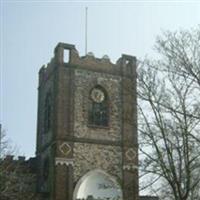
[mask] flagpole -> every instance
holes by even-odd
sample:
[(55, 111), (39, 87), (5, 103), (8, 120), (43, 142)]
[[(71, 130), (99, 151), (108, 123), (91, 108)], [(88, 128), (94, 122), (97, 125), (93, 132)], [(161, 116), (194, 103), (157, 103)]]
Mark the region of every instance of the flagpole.
[(87, 33), (88, 35), (87, 31), (88, 27), (87, 28), (88, 24), (87, 19), (88, 15), (87, 17), (88, 13), (88, 7), (86, 7), (85, 10), (85, 54), (87, 54), (87, 41), (88, 43), (87, 38)]
[(2, 156), (2, 125), (0, 123), (0, 160)]

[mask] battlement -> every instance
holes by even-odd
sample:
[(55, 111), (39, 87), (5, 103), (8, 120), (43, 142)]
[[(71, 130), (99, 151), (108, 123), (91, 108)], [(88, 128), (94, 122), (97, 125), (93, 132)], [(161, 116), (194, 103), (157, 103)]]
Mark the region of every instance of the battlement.
[(13, 155), (6, 155), (6, 157), (0, 160), (0, 165), (3, 166), (9, 166), (9, 168), (11, 171), (16, 168), (21, 171), (28, 172), (30, 172), (35, 173), (36, 165), (36, 158), (30, 158), (26, 160), (26, 157), (22, 156), (18, 156), (16, 159)]
[(61, 64), (67, 63), (72, 64), (77, 64), (82, 65), (80, 64), (88, 65), (92, 64), (93, 65), (104, 66), (105, 64), (111, 67), (114, 65), (116, 66), (114, 67), (119, 67), (121, 63), (122, 60), (126, 62), (123, 64), (127, 64), (131, 62), (136, 62), (136, 57), (128, 55), (122, 54), (122, 57), (118, 59), (116, 63), (112, 63), (108, 55), (105, 55), (101, 58), (96, 58), (92, 52), (88, 52), (85, 56), (80, 57), (75, 45), (64, 43), (58, 43), (54, 51), (55, 57), (56, 60)]
[[(64, 64), (62, 63), (76, 64), (80, 64), (80, 62), (87, 62), (89, 61), (96, 62), (96, 64), (101, 65), (102, 63), (106, 64), (105, 63), (112, 65), (114, 65), (115, 64), (111, 62), (109, 57), (106, 55), (105, 55), (101, 58), (95, 58), (95, 56), (92, 52), (88, 52), (85, 56), (80, 57), (78, 52), (75, 46), (75, 45), (63, 43), (58, 43), (54, 51), (55, 57), (59, 63)], [(83, 63), (87, 65), (89, 63)]]
[(41, 68), (39, 72), (40, 77), (39, 84), (40, 86), (42, 82), (47, 80), (51, 73), (55, 69), (59, 67), (67, 67), (78, 68), (95, 71), (103, 73), (109, 73), (115, 75), (123, 75), (129, 77), (135, 77), (136, 75), (136, 58), (137, 57), (124, 54), (118, 59), (116, 63), (112, 63), (108, 55), (105, 55), (101, 58), (96, 58), (92, 52), (87, 53), (87, 55), (80, 57), (75, 45), (71, 44), (63, 43), (59, 42), (61, 43), (58, 43), (54, 50), (54, 56), (51, 60), (46, 66), (44, 64)]
[(24, 162), (26, 158), (24, 157), (26, 156), (18, 156), (18, 157), (16, 160), (13, 155), (6, 155), (6, 157), (2, 160), (7, 161), (14, 161), (19, 162), (17, 161), (22, 162)]

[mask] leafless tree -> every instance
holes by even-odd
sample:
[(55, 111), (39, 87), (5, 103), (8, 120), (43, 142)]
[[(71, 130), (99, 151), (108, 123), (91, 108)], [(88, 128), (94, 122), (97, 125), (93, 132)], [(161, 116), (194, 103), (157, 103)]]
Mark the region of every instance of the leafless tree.
[(188, 200), (195, 200), (200, 199), (199, 189), (200, 187), (200, 134), (199, 136), (200, 128), (200, 52), (200, 27), (191, 31), (182, 31), (174, 33), (168, 32), (164, 33), (163, 37), (157, 38), (156, 48), (160, 54), (160, 59), (156, 60), (146, 60), (140, 63), (138, 74), (139, 119), (140, 146), (141, 158), (141, 168), (143, 178), (151, 173), (150, 180), (147, 184), (151, 186), (158, 195), (163, 195), (161, 199)]
[(34, 186), (35, 180), (35, 174), (31, 172), (29, 168), (27, 166), (24, 160), (17, 160), (12, 158), (15, 157), (10, 155), (16, 155), (16, 148), (12, 148), (12, 146), (6, 136), (5, 131), (3, 131), (1, 139), (1, 148), (0, 169), (0, 200), (5, 200), (36, 200), (40, 198), (35, 194)]
[(189, 78), (195, 82), (200, 86), (200, 51), (200, 25), (196, 28), (194, 28), (189, 31), (187, 30), (183, 30), (176, 32), (165, 32), (162, 37), (157, 37), (156, 45), (155, 48), (160, 55), (162, 56), (162, 60), (161, 61), (162, 67), (160, 67), (164, 70), (170, 70), (175, 73), (185, 77)]

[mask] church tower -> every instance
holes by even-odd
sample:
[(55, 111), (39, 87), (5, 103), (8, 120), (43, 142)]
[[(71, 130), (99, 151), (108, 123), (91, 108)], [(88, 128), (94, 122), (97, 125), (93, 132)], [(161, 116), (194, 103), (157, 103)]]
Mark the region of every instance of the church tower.
[[(95, 58), (91, 52), (80, 58), (74, 45), (60, 43), (55, 47), (54, 56), (48, 65), (41, 68), (39, 72), (38, 103), (37, 138), (37, 146), (36, 153), (38, 164), (37, 190), (45, 199), (58, 200), (95, 199), (98, 192), (94, 189), (89, 189), (95, 186), (92, 182), (96, 177), (99, 180), (111, 180), (103, 184), (99, 184), (97, 188), (104, 188), (105, 195), (109, 195), (114, 194), (113, 185), (117, 185), (116, 199), (131, 200), (138, 200), (138, 153), (137, 130), (137, 113), (136, 90), (136, 58), (128, 55), (123, 55), (114, 65), (106, 55), (101, 59)], [(88, 190), (88, 196), (83, 196)], [(88, 180), (92, 177), (91, 181)]]

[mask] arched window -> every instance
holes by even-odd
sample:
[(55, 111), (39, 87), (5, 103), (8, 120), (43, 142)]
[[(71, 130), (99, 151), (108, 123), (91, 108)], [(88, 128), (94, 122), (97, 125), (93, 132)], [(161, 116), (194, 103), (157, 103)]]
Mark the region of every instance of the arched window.
[(89, 120), (88, 118), (89, 125), (107, 127), (109, 122), (109, 111), (108, 100), (108, 96), (105, 90), (100, 86), (97, 86), (93, 88), (90, 93), (89, 113)]
[(45, 119), (44, 127), (45, 133), (49, 133), (47, 132), (51, 129), (51, 125), (52, 111), (52, 100), (51, 95), (52, 94), (48, 93), (45, 100), (45, 117), (44, 121)]

